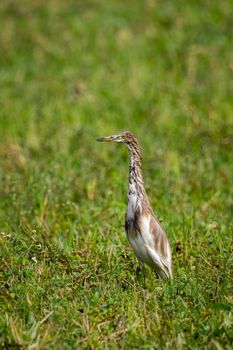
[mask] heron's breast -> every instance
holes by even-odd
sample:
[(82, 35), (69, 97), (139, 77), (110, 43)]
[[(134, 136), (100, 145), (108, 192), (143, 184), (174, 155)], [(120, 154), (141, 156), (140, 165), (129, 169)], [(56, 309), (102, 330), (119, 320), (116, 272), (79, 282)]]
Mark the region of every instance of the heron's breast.
[(136, 214), (137, 204), (137, 197), (136, 193), (132, 192), (133, 193), (129, 193), (128, 196), (127, 213), (127, 220), (129, 221), (134, 220), (135, 214)]

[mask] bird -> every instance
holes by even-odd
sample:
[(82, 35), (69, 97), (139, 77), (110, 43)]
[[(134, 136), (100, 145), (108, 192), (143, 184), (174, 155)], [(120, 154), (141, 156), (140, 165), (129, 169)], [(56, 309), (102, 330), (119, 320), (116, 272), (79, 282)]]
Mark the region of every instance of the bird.
[(125, 229), (127, 238), (133, 249), (137, 259), (144, 269), (145, 264), (151, 267), (161, 280), (172, 280), (172, 259), (171, 250), (167, 236), (160, 224), (153, 211), (146, 193), (142, 173), (142, 155), (139, 143), (134, 134), (129, 131), (124, 131), (116, 134), (95, 139), (100, 142), (111, 142), (122, 143), (128, 148), (130, 157), (128, 188), (127, 198), (128, 196), (127, 208), (125, 218)]

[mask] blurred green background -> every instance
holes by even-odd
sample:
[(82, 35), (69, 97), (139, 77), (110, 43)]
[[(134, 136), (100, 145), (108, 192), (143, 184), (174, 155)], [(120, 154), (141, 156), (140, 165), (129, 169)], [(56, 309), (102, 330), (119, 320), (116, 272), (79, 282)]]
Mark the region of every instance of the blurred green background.
[[(186, 349), (191, 348), (231, 349), (232, 305), (230, 274), (232, 270), (231, 243), (232, 236), (233, 134), (232, 98), (233, 86), (233, 15), (233, 4), (229, 1), (193, 1), (127, 0), (123, 1), (1, 0), (0, 5), (0, 172), (1, 287), (0, 344), (5, 348), (51, 349), (98, 348)], [(142, 274), (124, 234), (124, 216), (127, 190), (128, 164), (128, 151), (119, 145), (97, 144), (94, 138), (122, 131), (131, 130), (140, 141), (143, 153), (143, 169), (145, 185), (154, 210), (168, 234), (173, 252), (175, 281), (170, 285), (163, 284), (149, 271), (145, 288)]]

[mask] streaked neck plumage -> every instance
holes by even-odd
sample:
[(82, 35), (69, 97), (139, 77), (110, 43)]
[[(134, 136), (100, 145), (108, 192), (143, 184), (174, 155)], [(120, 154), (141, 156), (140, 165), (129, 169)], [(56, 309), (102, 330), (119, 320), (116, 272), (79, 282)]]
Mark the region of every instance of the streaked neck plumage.
[(141, 211), (143, 202), (147, 201), (147, 197), (145, 192), (143, 180), (141, 168), (141, 164), (142, 160), (140, 148), (136, 138), (133, 143), (126, 144), (129, 150), (130, 156), (129, 177), (128, 198), (127, 217), (129, 221), (134, 218), (135, 214), (138, 209)]
[[(132, 189), (134, 191), (140, 199), (144, 193), (145, 193), (143, 180), (142, 176), (141, 165), (142, 160), (141, 153), (140, 149), (138, 145), (129, 144), (127, 146), (129, 150), (130, 154), (129, 178), (129, 195)], [(134, 189), (131, 188), (134, 187)]]

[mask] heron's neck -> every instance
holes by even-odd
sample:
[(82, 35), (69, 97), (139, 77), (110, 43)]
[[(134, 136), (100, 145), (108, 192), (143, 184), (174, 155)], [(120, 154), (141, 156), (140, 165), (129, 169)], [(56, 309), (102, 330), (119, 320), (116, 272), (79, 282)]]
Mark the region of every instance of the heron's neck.
[(129, 148), (130, 156), (129, 177), (129, 188), (128, 195), (136, 195), (138, 199), (141, 199), (144, 195), (145, 197), (145, 192), (142, 174), (141, 165), (141, 152), (139, 147), (133, 147), (130, 145), (127, 147)]

